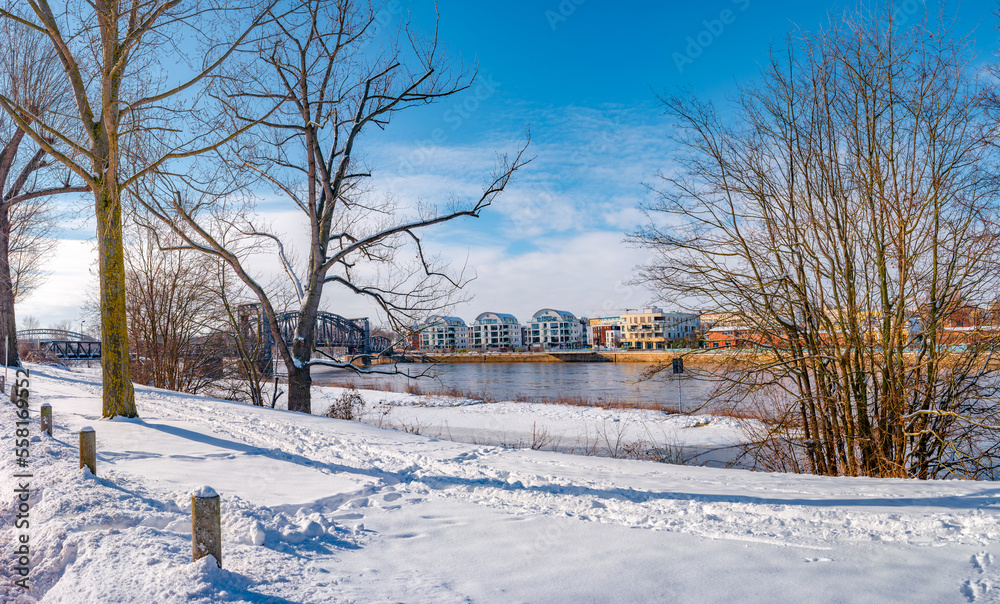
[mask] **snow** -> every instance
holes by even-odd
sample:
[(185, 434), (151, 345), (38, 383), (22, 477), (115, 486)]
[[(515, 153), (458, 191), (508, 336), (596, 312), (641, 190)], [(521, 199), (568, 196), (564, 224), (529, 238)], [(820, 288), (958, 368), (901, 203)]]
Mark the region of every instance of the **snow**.
[[(999, 490), (993, 482), (880, 480), (757, 473), (462, 443), (368, 425), (136, 387), (140, 420), (101, 421), (99, 376), (93, 372), (31, 367), (31, 528), (15, 530), (16, 498), (9, 495), (0, 520), (0, 539), (9, 549), (1, 560), (0, 602), (516, 602), (615, 601), (726, 602), (987, 602), (1000, 600)], [(365, 397), (410, 401), (393, 406), (391, 414), (414, 413), (432, 427), (434, 416), (478, 431), (489, 418), (522, 432), (531, 421), (579, 437), (574, 426), (653, 423), (698, 442), (726, 440), (735, 420), (716, 417), (700, 428), (641, 413), (510, 403), (418, 406), (410, 395), (364, 392)], [(208, 558), (191, 562), (191, 492), (206, 484), (221, 495), (224, 569)], [(87, 424), (96, 428), (99, 476), (78, 468), (75, 432)], [(12, 585), (12, 545), (24, 534), (31, 536), (30, 591)], [(16, 493), (13, 438), (5, 438), (0, 490)], [(54, 437), (39, 433), (36, 411), (44, 401), (53, 405)], [(14, 430), (14, 406), (6, 403), (4, 435)], [(314, 405), (337, 394), (318, 391)]]
[(214, 498), (219, 496), (217, 492), (211, 487), (206, 485), (204, 485), (192, 491), (192, 496), (199, 498)]
[[(738, 421), (731, 418), (706, 415), (672, 415), (653, 409), (609, 409), (568, 405), (520, 402), (504, 402), (484, 404), (481, 400), (461, 397), (431, 396), (367, 390), (359, 392), (367, 402), (362, 421), (376, 425), (396, 427), (434, 437), (476, 444), (503, 445), (569, 452), (591, 452), (607, 456), (616, 445), (620, 448), (630, 443), (641, 442), (649, 448), (670, 449), (683, 458), (709, 464), (723, 465), (738, 455), (734, 445), (745, 441), (745, 432)], [(333, 387), (318, 387), (313, 390), (314, 413), (323, 413), (346, 390)]]

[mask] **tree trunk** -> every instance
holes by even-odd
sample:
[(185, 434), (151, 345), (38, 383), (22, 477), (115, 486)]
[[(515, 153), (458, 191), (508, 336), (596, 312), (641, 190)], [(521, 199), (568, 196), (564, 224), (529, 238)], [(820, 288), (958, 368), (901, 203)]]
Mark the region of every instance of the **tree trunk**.
[(131, 381), (125, 294), (125, 285), (121, 200), (114, 186), (105, 182), (95, 190), (101, 297), (100, 309), (102, 336), (103, 418), (111, 418), (116, 416), (137, 417), (133, 386)]
[[(9, 205), (5, 203), (0, 206), (0, 335), (6, 336), (6, 366), (20, 366), (14, 304), (14, 295), (9, 260), (9, 240), (10, 236)], [(0, 354), (4, 354), (5, 342), (0, 342)]]
[(299, 316), (291, 348), (291, 356), (292, 362), (288, 367), (289, 382), (288, 403), (288, 410), (306, 413), (311, 413), (311, 375), (309, 362), (315, 342), (315, 330), (318, 314), (319, 301), (321, 297), (323, 284), (321, 280), (324, 274), (314, 275), (311, 279), (310, 288), (299, 311)]
[(288, 373), (288, 410), (310, 414), (311, 412), (311, 378), (309, 365), (305, 365), (300, 368), (294, 366), (289, 368)]

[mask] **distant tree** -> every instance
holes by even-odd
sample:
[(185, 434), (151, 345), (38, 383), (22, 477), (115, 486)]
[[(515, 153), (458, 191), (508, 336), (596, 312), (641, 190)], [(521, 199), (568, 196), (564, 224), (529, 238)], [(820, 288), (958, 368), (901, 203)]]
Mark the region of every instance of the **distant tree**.
[(64, 320), (49, 324), (48, 329), (56, 331), (70, 332), (74, 331), (73, 329), (73, 325), (71, 320)]
[(998, 130), (979, 102), (991, 93), (990, 83), (975, 77), (965, 42), (926, 23), (897, 24), (888, 13), (878, 11), (839, 19), (820, 34), (803, 34), (773, 56), (760, 81), (741, 90), (728, 118), (707, 103), (683, 96), (664, 98), (665, 109), (677, 124), (675, 164), (663, 176), (658, 199), (646, 206), (651, 223), (631, 238), (658, 255), (642, 272), (640, 280), (657, 288), (668, 301), (728, 312), (749, 330), (746, 340), (758, 352), (739, 354), (720, 376), (724, 395), (739, 403), (760, 400), (775, 420), (750, 451), (761, 467), (826, 474), (931, 478), (947, 476), (998, 478), (1000, 455), (997, 357), (1000, 333), (983, 323), (987, 313), (967, 313), (974, 326), (956, 331), (953, 320), (968, 307), (988, 308), (1000, 290), (1000, 192), (993, 172), (1000, 158), (992, 142)]
[[(211, 285), (217, 308), (216, 314), (221, 318), (220, 333), (224, 336), (229, 357), (225, 365), (226, 377), (215, 382), (216, 396), (247, 402), (256, 406), (274, 407), (283, 391), (273, 370), (273, 350), (271, 333), (262, 307), (257, 298), (234, 273), (226, 262), (212, 258), (214, 264)], [(282, 297), (280, 288), (267, 287), (276, 308), (283, 310), (292, 302), (289, 296)]]

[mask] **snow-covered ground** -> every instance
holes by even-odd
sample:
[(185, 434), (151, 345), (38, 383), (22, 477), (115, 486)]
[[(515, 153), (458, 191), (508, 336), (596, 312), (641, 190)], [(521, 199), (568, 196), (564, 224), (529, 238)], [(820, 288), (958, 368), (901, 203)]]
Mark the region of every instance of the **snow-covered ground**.
[[(674, 465), (453, 442), (359, 423), (266, 409), (137, 387), (140, 420), (100, 421), (100, 385), (94, 374), (35, 367), (31, 379), (31, 409), (50, 402), (56, 419), (54, 437), (41, 436), (32, 424), (30, 529), (15, 530), (14, 406), (4, 402), (4, 469), (0, 486), (7, 494), (0, 525), (3, 602), (396, 602), (942, 602), (997, 601), (1000, 594), (1000, 488), (989, 482), (835, 479)], [(190, 491), (207, 484), (222, 494), (223, 569), (209, 559), (191, 563)], [(77, 431), (86, 424), (97, 429), (98, 477), (77, 468)], [(31, 538), (30, 592), (13, 586), (14, 542), (23, 533)], [(532, 406), (493, 414), (498, 423), (538, 424), (546, 409)], [(697, 434), (708, 427), (675, 430), (679, 434)]]
[[(737, 458), (740, 452), (738, 445), (747, 439), (739, 421), (727, 417), (704, 415), (674, 415), (651, 409), (607, 409), (595, 407), (525, 402), (505, 402), (483, 403), (476, 399), (365, 390), (358, 393), (367, 401), (359, 418), (364, 422), (459, 442), (556, 451), (568, 453), (634, 458), (638, 455), (657, 456), (679, 462), (722, 467)], [(342, 388), (316, 387), (313, 396), (313, 413), (322, 414), (346, 391)]]

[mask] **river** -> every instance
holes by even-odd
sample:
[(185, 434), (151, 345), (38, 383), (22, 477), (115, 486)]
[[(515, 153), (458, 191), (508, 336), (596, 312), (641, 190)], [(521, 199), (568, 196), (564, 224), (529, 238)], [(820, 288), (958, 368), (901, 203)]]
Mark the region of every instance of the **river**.
[[(686, 374), (679, 378), (666, 374), (651, 380), (643, 380), (642, 375), (647, 365), (639, 363), (475, 363), (430, 365), (424, 364), (401, 363), (396, 366), (399, 371), (412, 375), (429, 372), (433, 377), (410, 378), (400, 375), (357, 374), (347, 370), (316, 367), (312, 370), (315, 385), (350, 382), (361, 388), (379, 387), (399, 391), (414, 385), (423, 392), (452, 390), (477, 396), (486, 396), (495, 400), (535, 400), (577, 398), (593, 401), (624, 401), (650, 407), (693, 410), (695, 406), (704, 404), (714, 384), (711, 378)], [(373, 370), (385, 370), (392, 366), (378, 366)]]

